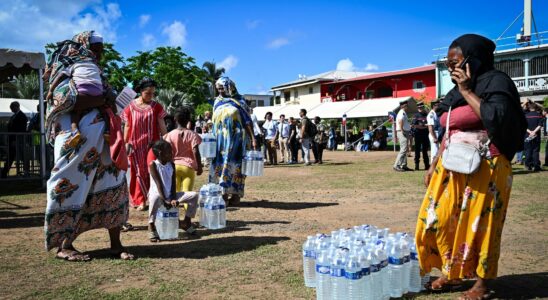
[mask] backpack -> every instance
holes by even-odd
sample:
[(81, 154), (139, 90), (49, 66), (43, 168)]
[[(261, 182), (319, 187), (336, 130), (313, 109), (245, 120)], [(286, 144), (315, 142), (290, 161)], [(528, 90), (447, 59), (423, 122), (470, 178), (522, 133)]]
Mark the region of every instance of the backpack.
[(307, 121), (306, 127), (306, 131), (308, 139), (309, 138), (313, 138), (315, 137), (317, 133), (317, 129), (316, 125), (311, 122), (310, 119), (306, 118), (306, 123)]

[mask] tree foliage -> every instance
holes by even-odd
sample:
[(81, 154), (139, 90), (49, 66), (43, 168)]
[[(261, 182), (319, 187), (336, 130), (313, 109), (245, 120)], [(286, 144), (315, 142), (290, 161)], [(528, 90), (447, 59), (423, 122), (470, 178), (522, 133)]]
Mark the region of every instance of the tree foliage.
[(6, 96), (8, 97), (22, 99), (39, 99), (40, 89), (38, 75), (36, 72), (32, 72), (32, 73), (24, 75), (19, 75), (14, 78), (11, 83), (13, 88), (6, 91)]
[(202, 69), (206, 72), (206, 77), (210, 87), (213, 92), (209, 91), (210, 97), (214, 98), (217, 94), (215, 87), (214, 89), (216, 81), (225, 73), (225, 69), (223, 68), (217, 68), (216, 63), (207, 61), (202, 65)]

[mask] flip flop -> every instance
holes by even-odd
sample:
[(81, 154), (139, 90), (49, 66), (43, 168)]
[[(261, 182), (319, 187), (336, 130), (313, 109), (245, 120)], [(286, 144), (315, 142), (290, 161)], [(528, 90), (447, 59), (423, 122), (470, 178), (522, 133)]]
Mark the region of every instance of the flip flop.
[(134, 229), (133, 225), (130, 224), (130, 223), (126, 223), (122, 225), (122, 227), (121, 231), (124, 232), (132, 231)]
[(188, 234), (191, 235), (195, 235), (197, 234), (197, 230), (196, 229), (192, 224), (189, 228), (185, 229), (182, 230), (184, 231)]
[(59, 251), (58, 251), (55, 257), (56, 259), (60, 259), (71, 262), (87, 262), (91, 260), (90, 256), (79, 252), (75, 250), (69, 250), (70, 252), (68, 253), (62, 250), (61, 250)]
[(441, 277), (437, 279), (426, 284), (425, 287), (428, 291), (433, 292), (446, 292), (450, 291), (451, 288), (457, 287), (462, 285), (462, 280), (458, 279), (454, 279), (452, 280), (446, 279), (441, 283), (437, 283), (436, 286), (432, 285), (437, 281), (442, 278)]
[(150, 232), (149, 233), (149, 238), (150, 242), (155, 243), (160, 242), (160, 239), (158, 233), (156, 231), (152, 231)]
[(464, 292), (460, 298), (459, 296), (459, 300), (479, 300), (490, 299), (492, 295), (492, 293), (491, 292), (487, 290), (483, 292), (475, 290), (469, 290), (465, 292)]
[(111, 252), (111, 256), (116, 259), (127, 260), (136, 260), (136, 257), (132, 254), (128, 252), (127, 251), (126, 249), (122, 249), (122, 250)]

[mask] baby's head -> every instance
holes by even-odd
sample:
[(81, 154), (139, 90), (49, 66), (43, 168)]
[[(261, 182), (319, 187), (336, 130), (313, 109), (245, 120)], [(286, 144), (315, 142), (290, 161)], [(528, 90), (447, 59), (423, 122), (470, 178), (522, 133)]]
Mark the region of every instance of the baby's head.
[(163, 140), (158, 140), (152, 145), (152, 149), (153, 153), (158, 160), (163, 164), (165, 164), (173, 161), (173, 157), (171, 145), (167, 142)]

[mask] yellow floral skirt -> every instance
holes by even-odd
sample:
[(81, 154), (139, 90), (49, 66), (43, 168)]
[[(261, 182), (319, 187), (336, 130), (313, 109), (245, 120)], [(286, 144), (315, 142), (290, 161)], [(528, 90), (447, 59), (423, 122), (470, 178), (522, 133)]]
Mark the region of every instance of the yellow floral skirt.
[(480, 277), (486, 279), (496, 278), (500, 253), (501, 236), (508, 204), (512, 183), (512, 169), (508, 160), (503, 155), (490, 159), (482, 160), (480, 168), (476, 173), (469, 175), (462, 174), (446, 170), (439, 159), (420, 209), (416, 229), (416, 241), (421, 272), (425, 273), (430, 272), (432, 268), (438, 268), (450, 279)]

